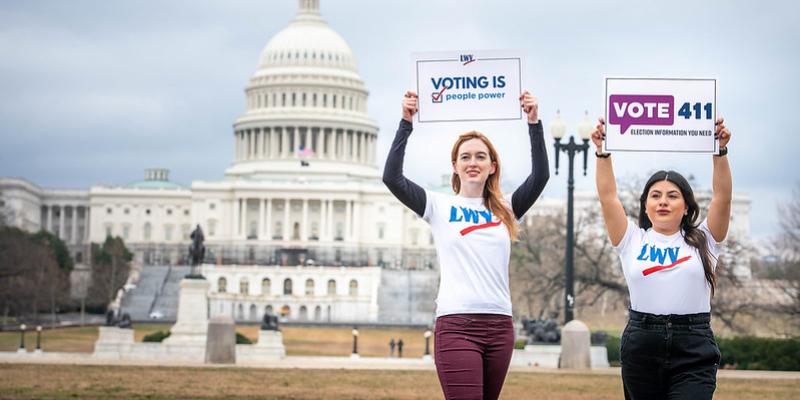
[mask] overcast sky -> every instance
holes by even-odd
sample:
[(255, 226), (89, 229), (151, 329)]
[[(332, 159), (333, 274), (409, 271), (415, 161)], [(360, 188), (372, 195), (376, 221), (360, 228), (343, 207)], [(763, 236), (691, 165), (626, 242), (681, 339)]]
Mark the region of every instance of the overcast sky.
[[(572, 132), (587, 109), (593, 117), (602, 114), (604, 76), (712, 77), (718, 79), (718, 111), (733, 132), (730, 151), (735, 191), (752, 199), (751, 223), (754, 236), (764, 239), (777, 232), (779, 202), (787, 202), (800, 181), (795, 113), (800, 109), (800, 6), (794, 1), (561, 1), (387, 1), (321, 0), (322, 17), (349, 43), (358, 61), (358, 69), (370, 92), (369, 115), (380, 125), (378, 159), (381, 166), (400, 116), (399, 100), (412, 81), (410, 57), (411, 52), (468, 49), (519, 49), (525, 56), (523, 82), (540, 100), (540, 115), (546, 126), (559, 108)], [(125, 184), (142, 178), (145, 167), (169, 167), (173, 181), (188, 185), (193, 180), (220, 180), (233, 158), (232, 122), (244, 112), (244, 89), (269, 38), (287, 26), (297, 11), (297, 0), (160, 1), (2, 1), (0, 11), (0, 176), (22, 177), (44, 187), (87, 189), (94, 184)], [(407, 175), (422, 184), (438, 182), (440, 173), (448, 173), (450, 144), (463, 127), (443, 123), (416, 128), (408, 147)], [(695, 155), (615, 155), (618, 179), (642, 179), (655, 169), (669, 168), (695, 176), (699, 189), (711, 187), (711, 157)], [(521, 182), (529, 167), (525, 123), (517, 121), (502, 123), (475, 123), (469, 127), (486, 132), (499, 148), (507, 182)], [(567, 180), (563, 172), (552, 177), (544, 194), (548, 197), (565, 197)], [(576, 176), (577, 190), (594, 191), (593, 164), (591, 156), (588, 177)]]

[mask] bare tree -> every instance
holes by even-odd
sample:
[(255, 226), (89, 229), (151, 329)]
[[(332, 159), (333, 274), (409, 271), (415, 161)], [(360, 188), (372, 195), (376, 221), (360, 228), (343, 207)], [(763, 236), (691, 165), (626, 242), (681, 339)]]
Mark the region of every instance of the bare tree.
[(800, 331), (800, 196), (800, 184), (793, 191), (792, 199), (778, 208), (781, 219), (780, 224), (781, 230), (776, 241), (774, 250), (777, 260), (773, 273), (776, 278), (776, 286), (783, 295), (784, 301), (774, 302), (776, 311), (789, 317), (792, 325), (796, 331)]
[[(39, 312), (49, 308), (52, 315), (69, 301), (69, 269), (61, 267), (55, 254), (60, 242), (56, 237), (53, 242), (38, 234), (31, 235), (17, 228), (0, 228), (0, 301), (5, 322), (11, 314), (18, 317), (28, 315), (37, 320)], [(71, 267), (71, 259), (65, 264)]]
[(134, 256), (128, 250), (120, 237), (107, 237), (102, 246), (92, 245), (93, 260), (92, 265), (92, 282), (89, 288), (87, 302), (91, 307), (104, 309), (115, 299), (117, 291), (123, 287), (128, 278), (130, 270), (130, 262)]

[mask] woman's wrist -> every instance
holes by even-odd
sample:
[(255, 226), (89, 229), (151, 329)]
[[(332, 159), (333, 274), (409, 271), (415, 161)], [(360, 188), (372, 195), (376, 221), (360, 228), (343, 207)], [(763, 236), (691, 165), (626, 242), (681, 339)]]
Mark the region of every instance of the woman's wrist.
[(596, 157), (599, 158), (609, 158), (611, 155), (611, 153), (603, 153), (601, 149), (596, 149), (595, 154)]

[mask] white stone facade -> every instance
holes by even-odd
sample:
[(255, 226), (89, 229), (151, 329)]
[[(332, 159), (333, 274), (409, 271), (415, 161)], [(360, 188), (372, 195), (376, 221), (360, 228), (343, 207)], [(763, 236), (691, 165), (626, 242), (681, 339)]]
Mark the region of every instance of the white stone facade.
[(322, 322), (378, 321), (378, 292), (380, 284), (381, 267), (331, 267), (309, 266), (282, 267), (277, 266), (203, 265), (202, 272), (210, 284), (209, 304), (210, 316), (223, 315), (233, 316), (236, 321), (259, 322), (266, 311), (278, 315), (284, 320)]

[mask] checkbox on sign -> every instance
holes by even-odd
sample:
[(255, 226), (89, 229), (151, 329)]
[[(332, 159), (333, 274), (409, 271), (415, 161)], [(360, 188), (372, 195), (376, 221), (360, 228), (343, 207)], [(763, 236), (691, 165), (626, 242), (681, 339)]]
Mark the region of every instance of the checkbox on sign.
[(442, 103), (442, 92), (435, 92), (431, 94), (433, 104), (434, 103)]

